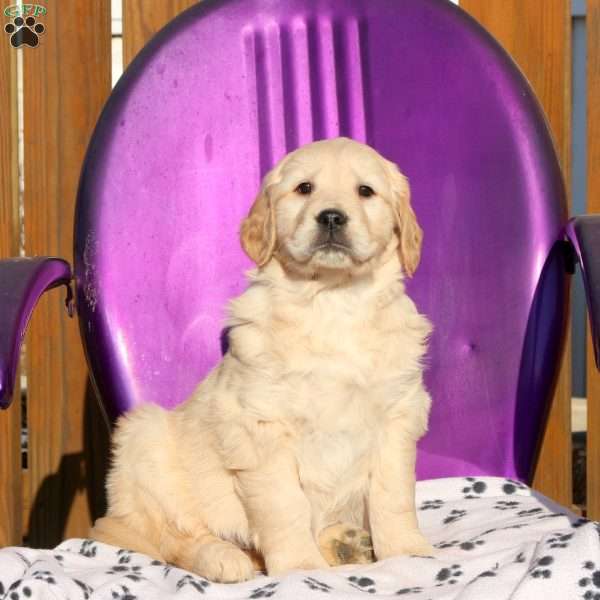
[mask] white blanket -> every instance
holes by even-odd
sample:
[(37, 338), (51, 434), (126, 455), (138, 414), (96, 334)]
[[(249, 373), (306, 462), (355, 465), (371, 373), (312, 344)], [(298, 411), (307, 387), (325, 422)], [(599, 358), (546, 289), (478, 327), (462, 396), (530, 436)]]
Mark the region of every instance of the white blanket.
[(437, 549), (435, 558), (399, 557), (365, 566), (347, 566), (328, 570), (296, 572), (277, 578), (261, 576), (242, 584), (216, 584), (177, 568), (153, 561), (146, 556), (88, 540), (70, 539), (53, 550), (10, 548), (0, 549), (0, 600), (26, 600), (30, 598), (132, 600), (213, 598), (226, 599), (268, 598), (311, 599), (378, 597), (398, 596), (410, 600), (459, 599), (600, 600), (600, 524), (577, 517), (517, 482), (498, 478), (451, 478), (418, 482), (417, 503), (421, 528)]

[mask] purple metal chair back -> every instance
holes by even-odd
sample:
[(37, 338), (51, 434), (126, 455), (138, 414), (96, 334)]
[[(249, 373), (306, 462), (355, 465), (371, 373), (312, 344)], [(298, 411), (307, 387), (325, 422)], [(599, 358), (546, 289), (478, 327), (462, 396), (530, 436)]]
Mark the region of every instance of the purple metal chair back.
[(528, 479), (562, 340), (564, 269), (560, 240), (566, 216), (560, 170), (544, 118), (527, 82), (499, 45), (460, 9), (442, 0), (206, 0), (182, 14), (155, 37), (130, 66), (115, 89), (99, 121), (83, 168), (76, 221), (76, 273), (80, 323), (93, 376), (105, 404), (113, 415), (147, 401), (171, 407), (182, 401), (220, 358), (224, 343), (222, 328), (227, 300), (245, 289), (244, 271), (252, 266), (239, 246), (238, 229), (254, 198), (262, 175), (286, 152), (313, 140), (344, 135), (366, 142), (399, 165), (411, 180), (413, 205), (425, 233), (421, 266), (407, 288), (419, 307), (434, 322), (426, 379), (434, 400), (429, 431), (419, 446), (418, 477), (486, 474)]

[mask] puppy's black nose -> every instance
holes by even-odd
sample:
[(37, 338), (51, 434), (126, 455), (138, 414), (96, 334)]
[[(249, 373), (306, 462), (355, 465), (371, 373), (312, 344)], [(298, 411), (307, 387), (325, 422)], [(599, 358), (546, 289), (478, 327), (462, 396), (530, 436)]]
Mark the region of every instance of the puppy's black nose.
[(319, 213), (316, 218), (317, 222), (322, 226), (331, 231), (337, 230), (346, 224), (348, 220), (347, 216), (343, 211), (332, 209), (326, 209)]

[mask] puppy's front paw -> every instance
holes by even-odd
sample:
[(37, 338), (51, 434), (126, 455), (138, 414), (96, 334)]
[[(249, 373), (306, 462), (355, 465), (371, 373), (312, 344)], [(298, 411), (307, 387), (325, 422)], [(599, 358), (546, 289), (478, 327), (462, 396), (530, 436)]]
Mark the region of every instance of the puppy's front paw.
[(346, 564), (366, 564), (374, 561), (373, 546), (369, 533), (363, 529), (348, 523), (338, 523), (324, 529), (319, 535), (319, 548), (322, 554), (325, 558), (330, 566), (334, 566)]
[(329, 566), (326, 560), (317, 552), (303, 557), (297, 554), (290, 553), (288, 556), (278, 555), (270, 557), (266, 557), (265, 561), (268, 575), (272, 576), (282, 574), (294, 570), (313, 570), (326, 568)]
[(215, 542), (203, 545), (198, 550), (194, 563), (193, 570), (207, 579), (211, 581), (227, 583), (231, 583), (244, 581), (253, 578), (255, 574), (255, 569), (251, 559), (243, 550), (227, 542)]
[(419, 531), (406, 532), (400, 539), (392, 539), (388, 540), (384, 539), (375, 545), (375, 553), (378, 560), (382, 560), (390, 557), (404, 555), (427, 556), (433, 556), (435, 549), (424, 537)]

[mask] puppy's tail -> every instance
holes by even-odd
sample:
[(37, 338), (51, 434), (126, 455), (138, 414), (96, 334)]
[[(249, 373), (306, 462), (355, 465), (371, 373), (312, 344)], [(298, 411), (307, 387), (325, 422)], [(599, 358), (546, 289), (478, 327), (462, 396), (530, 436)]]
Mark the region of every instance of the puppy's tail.
[(102, 518), (97, 519), (89, 534), (90, 538), (108, 544), (122, 548), (145, 554), (156, 560), (164, 561), (158, 548), (150, 541), (144, 538), (143, 534), (136, 531), (127, 524), (123, 518), (106, 516)]

